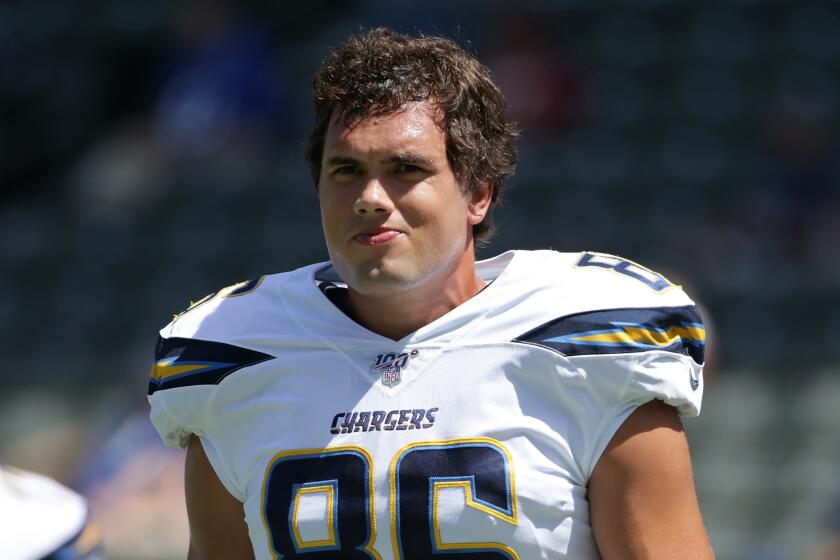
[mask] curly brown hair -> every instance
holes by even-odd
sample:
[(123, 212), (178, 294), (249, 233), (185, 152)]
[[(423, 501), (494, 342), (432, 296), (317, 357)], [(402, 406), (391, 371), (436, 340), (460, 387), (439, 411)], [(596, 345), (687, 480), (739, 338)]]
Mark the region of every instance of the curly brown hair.
[(500, 202), (506, 180), (514, 173), (516, 162), (515, 141), (518, 135), (515, 123), (505, 118), (506, 100), (492, 80), (489, 70), (453, 41), (439, 37), (405, 35), (386, 28), (377, 28), (353, 37), (331, 51), (315, 75), (313, 82), (313, 99), (315, 123), (306, 143), (306, 158), (317, 190), (325, 137), (331, 120), (335, 115), (350, 124), (361, 119), (395, 113), (410, 102), (433, 100), (442, 115), (442, 129), (445, 134), (448, 161), (458, 181), (468, 191), (490, 183), (493, 191), (488, 217), (472, 228), (476, 243), (486, 242), (495, 230), (491, 213)]

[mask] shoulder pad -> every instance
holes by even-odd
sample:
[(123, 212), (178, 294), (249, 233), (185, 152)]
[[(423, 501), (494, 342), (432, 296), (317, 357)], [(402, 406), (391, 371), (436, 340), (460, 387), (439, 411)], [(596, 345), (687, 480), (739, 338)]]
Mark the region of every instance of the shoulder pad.
[(226, 343), (188, 338), (165, 338), (158, 336), (155, 360), (151, 370), (148, 391), (149, 396), (159, 390), (196, 385), (211, 385), (220, 383), (225, 377), (238, 370), (273, 358), (273, 356)]
[(257, 279), (244, 281), (231, 285), (209, 294), (196, 301), (191, 301), (189, 306), (184, 310), (174, 315), (170, 324), (172, 325), (188, 313), (193, 312), (214, 300), (219, 301), (226, 299), (250, 294), (256, 290), (262, 283), (266, 276), (263, 276)]
[(658, 350), (671, 352), (688, 356), (698, 364), (703, 365), (706, 333), (702, 320), (694, 305), (672, 307), (648, 307), (609, 309), (577, 313), (554, 319), (516, 338), (515, 341), (541, 345), (567, 356), (628, 353)]
[[(661, 293), (679, 287), (660, 274), (635, 262), (621, 257), (608, 254), (589, 251), (582, 252), (573, 265), (578, 268), (588, 268), (598, 270), (608, 271), (622, 276), (626, 279), (631, 279), (646, 286), (652, 291)], [(615, 280), (621, 277), (616, 275)]]

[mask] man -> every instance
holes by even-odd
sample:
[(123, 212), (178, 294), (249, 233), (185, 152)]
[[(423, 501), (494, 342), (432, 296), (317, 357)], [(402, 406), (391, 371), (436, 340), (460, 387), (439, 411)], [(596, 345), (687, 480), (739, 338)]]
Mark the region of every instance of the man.
[(490, 215), (515, 164), (514, 127), (503, 116), (505, 102), (485, 68), (451, 41), (432, 37), (412, 38), (381, 28), (351, 39), (332, 52), (314, 78), (316, 123), (306, 151), (318, 192), (330, 262), (235, 285), (200, 301), (161, 331), (150, 387), (152, 419), (167, 443), (187, 447), (187, 499), (191, 530), (191, 558), (482, 559), (711, 558), (694, 491), (688, 451), (677, 413), (699, 413), (704, 330), (689, 298), (660, 275), (622, 259), (597, 253), (511, 252), (476, 264), (473, 248), (492, 231)]
[(85, 499), (77, 493), (47, 477), (0, 464), (0, 556), (5, 560), (97, 560), (101, 558), (99, 546), (99, 532), (88, 520), (88, 513)]

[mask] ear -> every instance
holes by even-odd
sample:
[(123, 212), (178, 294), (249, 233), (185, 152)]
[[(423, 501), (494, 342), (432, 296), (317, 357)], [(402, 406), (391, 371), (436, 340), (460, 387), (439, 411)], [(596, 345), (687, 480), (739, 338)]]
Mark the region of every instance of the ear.
[(481, 185), (478, 185), (467, 193), (468, 199), (468, 210), (467, 208), (468, 222), (471, 225), (476, 225), (482, 222), (488, 213), (490, 205), (492, 199), (493, 187), (491, 183), (486, 183)]

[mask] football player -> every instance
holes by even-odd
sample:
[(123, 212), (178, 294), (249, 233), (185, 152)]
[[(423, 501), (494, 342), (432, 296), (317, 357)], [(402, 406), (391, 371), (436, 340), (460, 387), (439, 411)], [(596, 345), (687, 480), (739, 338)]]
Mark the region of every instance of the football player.
[(88, 522), (87, 505), (82, 496), (49, 478), (44, 476), (6, 466), (0, 464), (0, 556), (5, 560), (101, 560), (98, 529)]
[(505, 101), (484, 66), (451, 41), (436, 37), (411, 37), (380, 28), (348, 40), (330, 53), (314, 78), (315, 125), (306, 150), (318, 194), (329, 261), (231, 286), (198, 302), (161, 331), (149, 387), (152, 420), (166, 443), (187, 448), (186, 487), (193, 559), (239, 558), (532, 560), (537, 559), (707, 559), (712, 557), (695, 495), (688, 449), (679, 417), (699, 414), (705, 330), (691, 300), (663, 276), (625, 259), (593, 252), (513, 251), (476, 263), (473, 249), (492, 232), (491, 215), (515, 166), (515, 128), (504, 116)]

